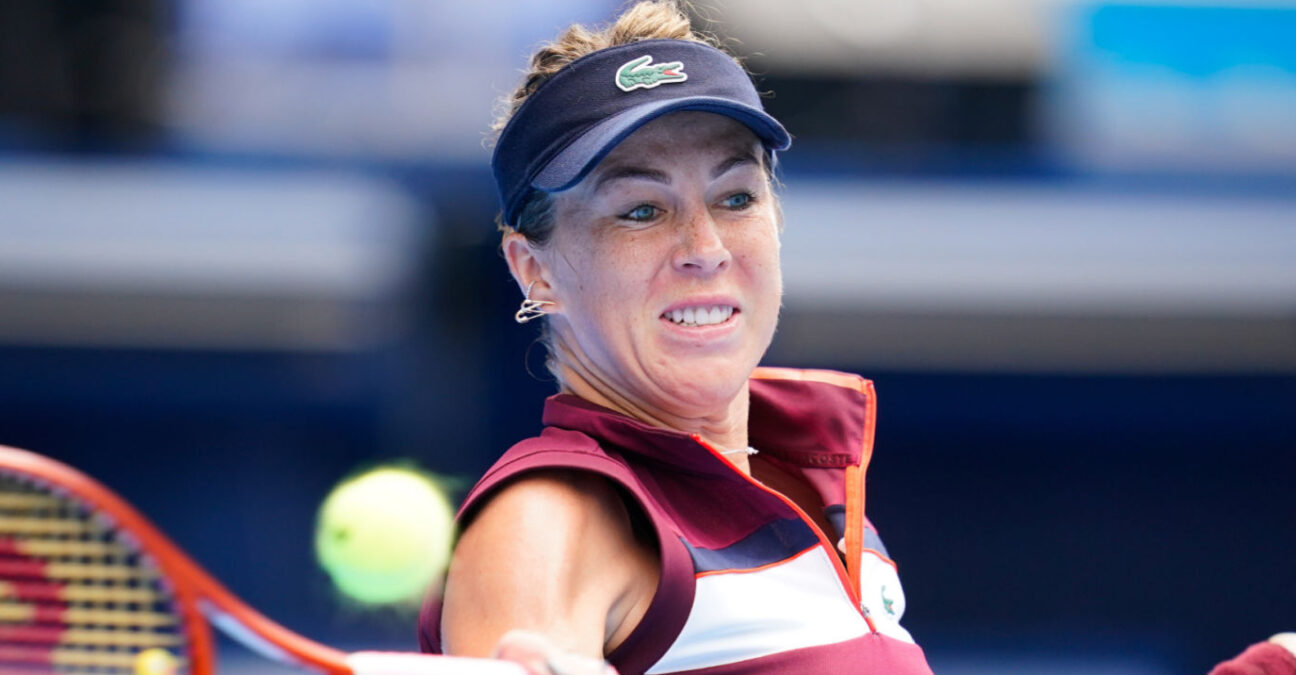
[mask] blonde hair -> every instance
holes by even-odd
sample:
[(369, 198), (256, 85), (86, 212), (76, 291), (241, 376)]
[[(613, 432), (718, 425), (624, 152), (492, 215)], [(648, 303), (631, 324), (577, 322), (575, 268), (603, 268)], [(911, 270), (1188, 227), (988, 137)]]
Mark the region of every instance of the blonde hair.
[[(492, 127), (492, 143), (498, 140), (498, 136), (522, 104), (546, 81), (573, 61), (599, 50), (649, 39), (673, 39), (700, 42), (723, 50), (723, 45), (712, 35), (693, 28), (684, 0), (640, 0), (628, 8), (611, 23), (596, 29), (574, 23), (554, 40), (542, 46), (533, 54), (522, 82), (513, 92), (499, 101)], [(522, 232), (533, 244), (544, 245), (553, 232), (553, 198), (547, 193), (535, 190), (528, 198), (519, 214), (517, 227), (513, 228), (500, 221), (499, 228), (504, 235), (514, 231)]]
[(520, 106), (542, 84), (567, 65), (584, 56), (603, 49), (650, 39), (673, 39), (700, 42), (722, 49), (720, 42), (712, 35), (695, 30), (681, 0), (641, 0), (631, 6), (612, 23), (595, 29), (579, 24), (573, 24), (554, 40), (542, 46), (533, 54), (521, 85), (499, 102), (492, 127), (493, 137), (496, 138)]

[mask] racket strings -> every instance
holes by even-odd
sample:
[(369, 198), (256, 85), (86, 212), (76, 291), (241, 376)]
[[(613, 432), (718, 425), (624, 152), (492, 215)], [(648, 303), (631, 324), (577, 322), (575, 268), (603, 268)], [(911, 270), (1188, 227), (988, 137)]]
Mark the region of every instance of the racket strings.
[(0, 673), (135, 673), (142, 663), (174, 664), (178, 673), (188, 672), (187, 664), (175, 655), (187, 653), (185, 635), (176, 602), (149, 560), (137, 546), (73, 500), (19, 478), (0, 475)]

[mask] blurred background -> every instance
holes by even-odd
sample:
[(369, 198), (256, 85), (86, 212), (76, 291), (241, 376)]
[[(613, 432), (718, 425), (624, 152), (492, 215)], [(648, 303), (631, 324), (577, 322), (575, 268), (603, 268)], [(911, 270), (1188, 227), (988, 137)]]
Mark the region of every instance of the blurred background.
[[(939, 673), (1198, 673), (1272, 633), (1296, 627), (1296, 1), (707, 0), (697, 12), (744, 56), (796, 143), (783, 157), (787, 307), (767, 364), (855, 370), (877, 381), (881, 409), (868, 509), (900, 564), (909, 600), (906, 621)], [(605, 22), (621, 4), (612, 0), (11, 0), (0, 4), (0, 440), (70, 462), (121, 492), (237, 593), (275, 619), (314, 638), (350, 647), (416, 649), (411, 614), (364, 611), (339, 598), (310, 552), (315, 510), (331, 486), (357, 468), (406, 457), (467, 485), (514, 441), (537, 430), (542, 397), (552, 392), (533, 329), (511, 322), (520, 297), (497, 252), (486, 134), (495, 100), (512, 89), (531, 49), (572, 21)], [(231, 651), (227, 672), (261, 672)]]

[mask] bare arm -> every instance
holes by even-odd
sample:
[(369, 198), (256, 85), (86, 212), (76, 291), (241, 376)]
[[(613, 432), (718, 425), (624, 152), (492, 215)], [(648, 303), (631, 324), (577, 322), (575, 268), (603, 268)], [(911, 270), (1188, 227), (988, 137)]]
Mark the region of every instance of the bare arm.
[(469, 656), (490, 656), (503, 634), (518, 628), (539, 634), (564, 650), (601, 659), (627, 636), (643, 615), (655, 592), (660, 571), (656, 553), (635, 539), (629, 515), (616, 489), (604, 478), (588, 473), (555, 470), (525, 476), (494, 495), (463, 534), (452, 559), (446, 586), (442, 623), (446, 653)]

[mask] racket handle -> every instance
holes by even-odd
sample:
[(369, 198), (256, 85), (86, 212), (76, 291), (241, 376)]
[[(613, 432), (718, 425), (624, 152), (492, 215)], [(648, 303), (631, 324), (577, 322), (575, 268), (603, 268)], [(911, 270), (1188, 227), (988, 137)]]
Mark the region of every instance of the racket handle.
[(528, 671), (519, 664), (500, 660), (442, 656), (431, 656), (414, 653), (363, 651), (350, 654), (345, 658), (354, 675), (527, 675)]

